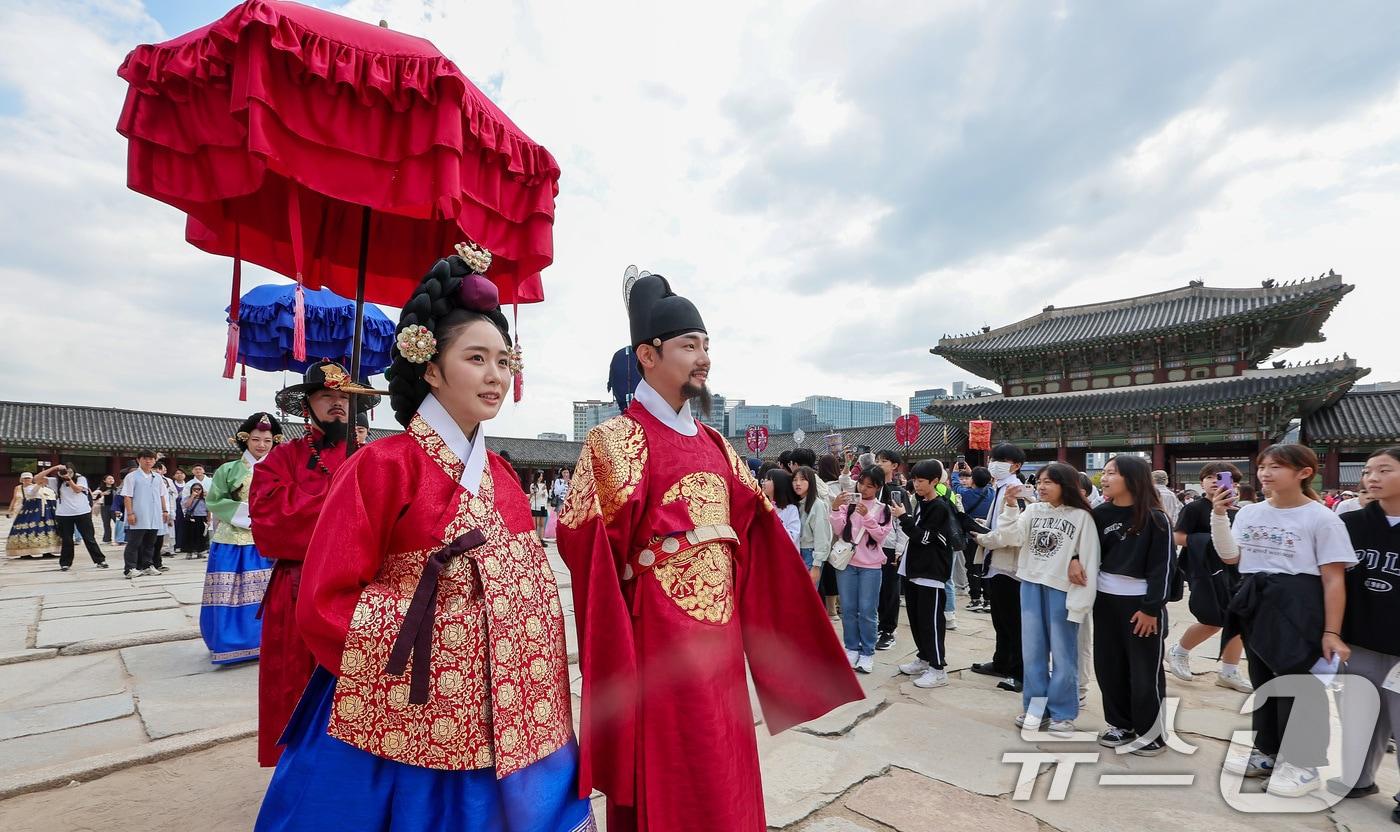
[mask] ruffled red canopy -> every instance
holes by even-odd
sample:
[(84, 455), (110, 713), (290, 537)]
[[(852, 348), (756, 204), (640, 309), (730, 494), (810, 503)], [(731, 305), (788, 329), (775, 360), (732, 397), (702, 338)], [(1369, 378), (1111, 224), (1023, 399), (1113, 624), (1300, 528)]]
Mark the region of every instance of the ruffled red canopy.
[(402, 306), (429, 265), (466, 237), (481, 244), (495, 255), (488, 275), (500, 287), (502, 303), (542, 301), (541, 270), (552, 262), (552, 227), (559, 168), (549, 151), (532, 141), (428, 41), (291, 2), (247, 0), (215, 23), (161, 44), (139, 46), (128, 55), (118, 74), (130, 84), (117, 130), (129, 140), (128, 186), (187, 212), (186, 240), (209, 253), (235, 256), (349, 297), (355, 296), (364, 205), (372, 209), (365, 295), (369, 301)]

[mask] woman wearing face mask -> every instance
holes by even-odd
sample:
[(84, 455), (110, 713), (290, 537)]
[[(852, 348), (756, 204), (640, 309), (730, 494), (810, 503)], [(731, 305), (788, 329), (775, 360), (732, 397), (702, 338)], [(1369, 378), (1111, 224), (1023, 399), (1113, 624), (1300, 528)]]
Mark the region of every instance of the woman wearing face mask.
[(829, 556), (832, 540), (832, 529), (830, 524), (828, 503), (818, 497), (819, 477), (815, 470), (807, 466), (797, 468), (792, 479), (793, 488), (798, 501), (800, 520), (799, 550), (815, 584), (819, 582), (822, 569)]
[[(1378, 718), (1373, 719), (1360, 698), (1346, 695), (1354, 682), (1349, 680), (1340, 699), (1343, 731), (1342, 779), (1328, 782), (1329, 790), (1348, 797), (1359, 797), (1378, 793), (1375, 775), (1384, 758), (1388, 742), (1400, 734), (1400, 693), (1384, 683), (1394, 667), (1400, 666), (1400, 599), (1393, 565), (1400, 561), (1400, 446), (1373, 452), (1362, 471), (1361, 485), (1370, 501), (1363, 508), (1340, 516), (1360, 561), (1347, 572), (1347, 599), (1342, 634), (1351, 651), (1345, 672), (1369, 681), (1381, 698)], [(1400, 804), (1392, 808), (1391, 819), (1400, 824)]]
[(497, 415), (519, 365), (494, 285), (483, 276), (490, 255), (461, 246), (462, 255), (437, 262), (402, 309), (390, 379), (391, 405), (405, 432), (366, 445), (346, 462), (333, 480), (309, 547), (297, 604), (297, 621), (319, 665), (285, 733), (287, 742), (259, 815), (256, 830), (367, 829), (511, 830), (517, 832), (570, 832), (594, 828), (588, 800), (578, 798), (577, 751), (573, 736), (563, 618), (554, 576), (535, 530), (528, 499), (510, 463), (486, 449), (485, 423)]
[(872, 461), (869, 467), (862, 470), (856, 483), (857, 493), (842, 492), (835, 498), (829, 518), (835, 537), (855, 547), (849, 563), (837, 573), (845, 647), (850, 664), (859, 673), (873, 673), (873, 656), (876, 644), (882, 566), (886, 562), (881, 543), (891, 534), (893, 520), (889, 507), (879, 502), (878, 497), (884, 484), (884, 472)]

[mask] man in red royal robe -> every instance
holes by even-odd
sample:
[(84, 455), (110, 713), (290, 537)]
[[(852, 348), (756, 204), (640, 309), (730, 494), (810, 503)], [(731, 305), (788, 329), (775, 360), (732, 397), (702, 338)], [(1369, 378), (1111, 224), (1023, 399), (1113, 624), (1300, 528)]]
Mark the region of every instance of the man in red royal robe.
[(315, 668), (315, 661), (300, 634), (294, 615), (302, 565), (334, 471), (345, 462), (350, 393), (359, 393), (358, 408), (365, 411), (377, 401), (376, 391), (351, 383), (349, 374), (335, 362), (323, 361), (307, 369), (302, 384), (289, 386), (276, 394), (277, 407), (287, 414), (301, 414), (308, 420), (304, 437), (278, 445), (259, 465), (249, 487), (249, 511), (255, 543), (263, 555), (276, 561), (261, 609), (262, 637), (260, 650), (258, 759), (261, 766), (275, 767), (281, 754), (279, 739)]
[(589, 431), (558, 523), (559, 551), (571, 570), (582, 674), (580, 794), (596, 788), (608, 797), (608, 832), (684, 832), (689, 831), (760, 832), (766, 828), (756, 739), (745, 672), (747, 656), (768, 730), (773, 734), (863, 696), (800, 556), (767, 498), (724, 438), (692, 416), (691, 399), (707, 408), (708, 338), (698, 310), (657, 275), (646, 275), (628, 285), (631, 338), (644, 377), (627, 412)]

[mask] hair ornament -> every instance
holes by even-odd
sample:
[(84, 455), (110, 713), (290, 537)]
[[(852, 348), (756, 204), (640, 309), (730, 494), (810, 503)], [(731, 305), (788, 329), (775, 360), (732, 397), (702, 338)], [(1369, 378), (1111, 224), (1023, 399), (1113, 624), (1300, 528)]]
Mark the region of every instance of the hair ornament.
[(485, 274), (492, 262), (493, 257), (490, 251), (479, 245), (470, 241), (456, 244), (455, 249), (457, 254), (465, 263), (470, 270), (477, 274)]
[(414, 324), (401, 329), (396, 337), (396, 345), (399, 352), (407, 361), (416, 364), (424, 364), (431, 360), (437, 350), (437, 341), (432, 332), (422, 325)]

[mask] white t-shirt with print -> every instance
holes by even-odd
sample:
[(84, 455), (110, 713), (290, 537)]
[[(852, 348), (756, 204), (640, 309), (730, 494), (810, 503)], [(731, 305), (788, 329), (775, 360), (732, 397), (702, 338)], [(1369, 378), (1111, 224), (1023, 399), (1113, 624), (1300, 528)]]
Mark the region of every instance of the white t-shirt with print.
[(1241, 507), (1232, 525), (1232, 533), (1240, 551), (1239, 568), (1241, 573), (1309, 574), (1320, 575), (1320, 565), (1331, 563), (1355, 564), (1356, 556), (1345, 525), (1339, 517), (1320, 503), (1311, 501), (1301, 506), (1283, 509), (1261, 502)]

